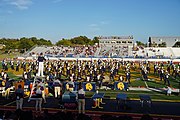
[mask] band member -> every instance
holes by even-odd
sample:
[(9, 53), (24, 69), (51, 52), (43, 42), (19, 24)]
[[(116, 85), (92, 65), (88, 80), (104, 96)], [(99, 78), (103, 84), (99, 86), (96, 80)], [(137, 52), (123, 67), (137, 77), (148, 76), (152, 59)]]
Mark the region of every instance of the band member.
[(46, 60), (43, 55), (43, 53), (40, 53), (40, 56), (38, 58), (39, 66), (38, 70), (38, 74), (36, 75), (40, 76), (44, 76), (43, 73), (44, 66), (43, 62), (46, 61)]
[(169, 86), (170, 86), (170, 82), (169, 79), (170, 75), (167, 70), (165, 75), (164, 82), (165, 86), (167, 81), (168, 85)]
[(126, 82), (127, 80), (130, 85), (130, 79), (131, 75), (130, 77), (130, 71), (128, 69), (126, 72)]
[(55, 96), (56, 99), (59, 95), (60, 97), (61, 92), (60, 94), (61, 90), (61, 87), (62, 85), (60, 81), (58, 80), (60, 79), (56, 79), (56, 81), (55, 79), (53, 83)]
[[(68, 88), (69, 91), (73, 91), (75, 86), (73, 80), (74, 82), (73, 77), (70, 77), (70, 81), (68, 82), (66, 87)], [(68, 86), (69, 87), (67, 87), (67, 86)]]
[(3, 80), (8, 80), (9, 77), (7, 73), (5, 72), (4, 71)]
[(124, 79), (122, 75), (120, 75), (118, 80), (121, 82), (123, 82)]

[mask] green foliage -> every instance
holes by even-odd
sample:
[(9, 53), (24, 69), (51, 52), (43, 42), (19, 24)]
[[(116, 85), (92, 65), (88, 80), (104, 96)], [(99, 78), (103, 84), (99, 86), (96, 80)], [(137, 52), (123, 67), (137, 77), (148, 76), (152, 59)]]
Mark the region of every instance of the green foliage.
[(14, 49), (19, 49), (20, 51), (24, 51), (29, 49), (35, 45), (48, 45), (48, 46), (52, 45), (51, 41), (50, 40), (46, 40), (42, 38), (38, 39), (36, 37), (28, 38), (24, 37), (19, 39), (14, 39), (4, 38), (0, 39), (0, 44), (6, 45), (5, 46), (4, 50), (7, 51)]
[(72, 45), (71, 41), (66, 39), (63, 39), (59, 41), (55, 44), (58, 46), (62, 46), (60, 45), (67, 46), (71, 46)]
[(85, 36), (80, 36), (78, 37), (72, 38), (71, 40), (72, 44), (83, 45), (88, 45), (91, 40), (89, 39)]
[(179, 41), (175, 43), (173, 47), (180, 47), (180, 42)]
[(92, 40), (88, 38), (85, 36), (77, 36), (79, 37), (75, 37), (71, 39), (64, 39), (64, 38), (56, 43), (57, 46), (61, 46), (62, 45), (67, 46), (82, 45), (94, 45), (95, 43), (99, 43), (99, 41), (97, 37), (96, 37)]
[(167, 47), (166, 42), (161, 42), (163, 43), (157, 45), (160, 47), (166, 47), (166, 45)]
[(95, 43), (99, 43), (98, 37), (94, 37), (92, 41), (91, 42), (92, 44), (90, 45), (94, 45)]
[(145, 44), (140, 41), (136, 41), (137, 45), (140, 46), (145, 46)]
[(35, 45), (32, 40), (30, 40), (27, 38), (24, 37), (20, 39), (19, 48), (19, 49), (23, 49), (27, 50), (31, 48), (31, 47)]

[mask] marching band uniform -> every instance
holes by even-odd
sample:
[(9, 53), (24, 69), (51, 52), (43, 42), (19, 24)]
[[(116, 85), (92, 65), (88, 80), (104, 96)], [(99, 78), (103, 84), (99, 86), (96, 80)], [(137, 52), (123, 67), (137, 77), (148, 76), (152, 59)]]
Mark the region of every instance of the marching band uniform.
[(126, 73), (126, 82), (127, 80), (130, 85), (130, 72), (128, 70)]
[(57, 78), (53, 83), (55, 95), (55, 99), (56, 98), (61, 95), (61, 88), (62, 84), (61, 83)]
[(7, 73), (5, 71), (3, 77), (4, 80), (8, 80), (8, 76), (9, 77)]
[(170, 73), (169, 75), (168, 71), (166, 71), (164, 82), (165, 85), (167, 81), (168, 85), (169, 86), (170, 86), (170, 82), (169, 79)]
[(162, 81), (164, 78), (164, 72), (163, 67), (160, 71), (160, 80)]
[(3, 76), (4, 78), (4, 70), (2, 70), (1, 73), (1, 78), (4, 79)]
[(70, 80), (67, 84), (69, 85), (69, 90), (70, 92), (74, 90), (74, 85), (75, 87), (73, 80), (72, 76), (71, 78), (70, 76)]
[(14, 61), (10, 61), (10, 65), (12, 70), (14, 70)]
[(179, 77), (179, 65), (175, 72), (175, 80), (178, 76)]
[(123, 82), (123, 76), (120, 76), (119, 79), (120, 82)]
[(40, 53), (40, 56), (38, 58), (39, 65), (38, 74), (36, 75), (40, 76), (44, 76), (43, 73), (44, 66), (43, 61), (47, 60), (43, 57), (43, 53)]

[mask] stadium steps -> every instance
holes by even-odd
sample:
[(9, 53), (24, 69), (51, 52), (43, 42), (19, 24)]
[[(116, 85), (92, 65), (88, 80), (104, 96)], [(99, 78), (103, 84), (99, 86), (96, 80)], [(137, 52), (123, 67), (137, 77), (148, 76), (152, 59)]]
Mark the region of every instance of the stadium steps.
[(180, 48), (171, 48), (172, 51), (174, 55), (174, 57), (180, 57)]
[(94, 56), (98, 57), (101, 50), (100, 46), (99, 48), (98, 46), (97, 49), (94, 55)]

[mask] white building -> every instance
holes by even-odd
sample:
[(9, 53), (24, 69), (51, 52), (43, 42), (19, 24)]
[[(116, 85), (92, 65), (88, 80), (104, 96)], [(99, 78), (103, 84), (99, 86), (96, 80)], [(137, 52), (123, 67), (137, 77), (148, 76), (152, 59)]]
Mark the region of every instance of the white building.
[(133, 36), (113, 36), (105, 37), (101, 36), (97, 38), (99, 39), (99, 45), (104, 45), (109, 46), (110, 44), (110, 46), (114, 45), (119, 46), (125, 46), (123, 45), (127, 46), (125, 45), (132, 46), (133, 46)]
[(97, 38), (99, 39), (99, 45), (101, 48), (100, 53), (99, 51), (100, 56), (107, 56), (114, 57), (112, 56), (121, 57), (129, 56), (132, 50), (133, 44), (133, 36), (113, 36), (105, 37), (101, 36)]

